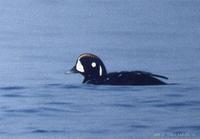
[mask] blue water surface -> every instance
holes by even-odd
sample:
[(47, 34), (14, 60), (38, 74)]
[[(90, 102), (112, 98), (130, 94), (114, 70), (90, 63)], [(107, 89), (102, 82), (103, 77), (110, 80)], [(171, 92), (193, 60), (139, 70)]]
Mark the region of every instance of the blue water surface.
[[(126, 139), (142, 138), (146, 139), (157, 138), (200, 138), (200, 33), (200, 0), (194, 0), (11, 0), (0, 0), (0, 7), (0, 123), (0, 138), (14, 138), (25, 139), (29, 138), (46, 139)], [(64, 72), (73, 66), (77, 57), (84, 52), (93, 53), (101, 57), (109, 71), (134, 70), (143, 70), (167, 76), (169, 85), (163, 86), (98, 86), (81, 84), (83, 78), (79, 75), (65, 75)]]

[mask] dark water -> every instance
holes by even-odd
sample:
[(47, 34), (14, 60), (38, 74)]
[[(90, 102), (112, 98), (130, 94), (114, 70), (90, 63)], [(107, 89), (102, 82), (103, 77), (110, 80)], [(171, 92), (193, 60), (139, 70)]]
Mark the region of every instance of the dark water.
[[(163, 138), (200, 138), (200, 133), (200, 39), (200, 0), (194, 0), (74, 0), (14, 0), (10, 1), (2, 0), (0, 4), (0, 93), (0, 138), (39, 138), (94, 139), (104, 139)], [(133, 70), (143, 70), (168, 76), (170, 85), (164, 86), (130, 86), (122, 87), (85, 85), (81, 84), (82, 77), (78, 75), (64, 75), (64, 71), (71, 68), (79, 54), (86, 52), (94, 53), (103, 59), (108, 71)]]

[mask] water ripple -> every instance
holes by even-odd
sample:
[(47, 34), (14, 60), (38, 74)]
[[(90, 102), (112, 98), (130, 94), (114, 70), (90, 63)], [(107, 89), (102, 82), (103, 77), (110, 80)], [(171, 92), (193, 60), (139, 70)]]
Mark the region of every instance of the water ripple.
[(72, 105), (74, 103), (68, 102), (48, 102), (44, 104), (51, 105)]
[(66, 131), (62, 130), (50, 130), (40, 129), (36, 129), (30, 132), (33, 133), (64, 133)]
[(13, 113), (35, 113), (40, 112), (36, 109), (8, 109), (3, 111), (6, 111), (4, 112)]
[(89, 129), (91, 130), (87, 129), (89, 130), (78, 130), (78, 132), (86, 133), (95, 134), (105, 134), (109, 132), (109, 130), (107, 129)]
[(18, 90), (27, 89), (25, 87), (21, 86), (9, 86), (5, 87), (0, 87), (0, 90), (9, 90), (7, 91), (12, 90)]
[(200, 131), (200, 126), (198, 125), (191, 125), (187, 126), (173, 126), (168, 128), (167, 130), (170, 131), (179, 131), (192, 130)]
[(52, 84), (45, 84), (44, 87), (47, 88), (53, 88), (57, 87), (55, 88), (66, 89), (75, 89), (83, 87), (79, 85), (75, 85), (67, 84), (68, 85), (61, 83), (54, 83)]
[(151, 126), (143, 125), (132, 125), (129, 127), (136, 129), (145, 129), (150, 127)]
[(183, 102), (174, 102), (176, 103), (171, 103), (159, 104), (155, 104), (152, 106), (159, 107), (182, 107), (187, 106), (189, 105)]
[(116, 107), (129, 108), (131, 108), (136, 107), (132, 104), (122, 104), (116, 103), (114, 104), (105, 104), (105, 106)]
[(196, 106), (200, 105), (200, 101), (187, 101), (183, 102), (179, 102), (167, 103), (159, 104), (155, 104), (152, 106), (159, 107), (173, 107), (171, 108), (179, 107), (192, 106)]
[(20, 97), (18, 98), (25, 97), (23, 95), (15, 94), (5, 94), (1, 96), (11, 98), (15, 98)]
[(163, 101), (161, 100), (144, 100), (146, 101), (142, 101), (140, 102), (146, 104), (159, 103)]
[(164, 96), (171, 97), (177, 97), (175, 98), (179, 97), (183, 97), (185, 95), (177, 94), (167, 94)]

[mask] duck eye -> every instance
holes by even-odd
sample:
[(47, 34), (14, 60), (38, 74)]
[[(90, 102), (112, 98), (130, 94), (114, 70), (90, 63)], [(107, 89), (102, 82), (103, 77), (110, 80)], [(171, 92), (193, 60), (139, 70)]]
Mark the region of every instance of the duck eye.
[(94, 62), (92, 62), (91, 65), (94, 69), (96, 67), (96, 63)]

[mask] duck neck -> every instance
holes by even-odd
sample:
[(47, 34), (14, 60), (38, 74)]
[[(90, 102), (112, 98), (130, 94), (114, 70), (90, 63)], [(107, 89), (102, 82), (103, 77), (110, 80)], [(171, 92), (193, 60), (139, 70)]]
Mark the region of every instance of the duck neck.
[(103, 79), (106, 74), (101, 75), (103, 76), (96, 75), (92, 75), (84, 76), (83, 84), (84, 83), (93, 83), (94, 84), (99, 82)]

